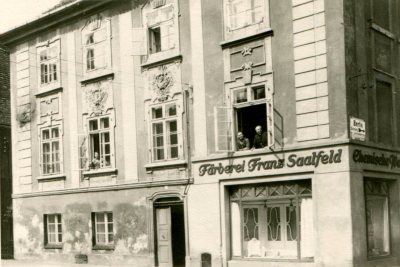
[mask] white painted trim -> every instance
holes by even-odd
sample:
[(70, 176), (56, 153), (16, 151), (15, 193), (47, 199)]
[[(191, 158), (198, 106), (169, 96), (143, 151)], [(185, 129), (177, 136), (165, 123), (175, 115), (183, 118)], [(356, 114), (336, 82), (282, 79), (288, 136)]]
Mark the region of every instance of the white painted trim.
[(194, 140), (194, 151), (197, 157), (207, 156), (208, 141), (207, 143), (207, 118), (205, 84), (204, 55), (202, 21), (202, 10), (201, 1), (197, 0), (190, 0), (190, 27), (191, 33), (192, 55), (192, 61), (197, 63), (192, 65), (193, 88), (193, 110), (195, 110), (193, 117), (194, 133), (196, 133)]
[(75, 48), (75, 33), (70, 31), (67, 35), (67, 56), (68, 54), (67, 63), (67, 71), (68, 99), (68, 114), (69, 136), (69, 148), (70, 170), (71, 186), (72, 188), (79, 187), (80, 181), (79, 165), (79, 161), (78, 136), (78, 124), (77, 126), (78, 119), (77, 94), (76, 67), (75, 63), (76, 59)]
[(124, 125), (120, 128), (123, 132), (124, 150), (123, 148), (124, 157), (125, 179), (138, 181), (138, 164), (137, 147), (136, 106), (135, 87), (134, 67), (132, 53), (132, 21), (131, 12), (129, 11), (119, 15), (119, 21), (120, 67), (119, 71), (121, 79), (121, 88), (122, 114)]

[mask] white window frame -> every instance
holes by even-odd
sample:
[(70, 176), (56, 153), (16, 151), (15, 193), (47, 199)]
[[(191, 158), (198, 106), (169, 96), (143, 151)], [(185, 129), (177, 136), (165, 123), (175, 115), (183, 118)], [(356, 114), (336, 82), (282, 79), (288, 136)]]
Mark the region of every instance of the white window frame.
[[(60, 62), (61, 56), (60, 42), (60, 38), (58, 37), (49, 40), (41, 43), (37, 45), (37, 69), (38, 73), (37, 77), (39, 90), (41, 92), (53, 89), (60, 87), (61, 76), (61, 72), (60, 68), (61, 66)], [(42, 66), (46, 66), (47, 72), (43, 73), (43, 69)], [(50, 72), (50, 68), (51, 69), (55, 67), (55, 71)], [(46, 58), (42, 59), (45, 54)], [(47, 80), (44, 82), (43, 80)]]
[[(112, 168), (115, 166), (114, 153), (114, 122), (113, 124), (114, 118), (109, 114), (105, 114), (107, 115), (91, 117), (87, 118), (87, 122), (88, 150), (89, 159), (88, 162), (90, 170), (99, 170), (103, 169)], [(92, 144), (92, 135), (99, 135), (99, 147), (100, 151), (98, 152), (100, 161), (99, 164), (99, 168), (90, 168), (92, 162), (94, 157), (94, 148)], [(101, 145), (101, 136), (105, 133), (109, 133), (109, 138), (110, 154), (102, 154), (102, 149), (105, 150), (105, 144)], [(108, 118), (108, 124), (109, 122), (108, 128), (102, 129), (101, 130), (100, 125), (101, 119), (105, 119), (103, 118)], [(90, 130), (90, 121), (97, 121), (97, 130)], [(110, 157), (110, 161), (109, 165), (105, 165), (106, 159), (105, 160), (106, 155)]]
[[(114, 235), (114, 228), (115, 230), (114, 223), (114, 217), (112, 212), (94, 212), (93, 214), (94, 222), (93, 221), (94, 225), (93, 224), (94, 230), (94, 238), (95, 244), (93, 245), (101, 246), (105, 246), (114, 245), (114, 236), (111, 241), (109, 238), (110, 234)], [(103, 232), (99, 233), (98, 228), (98, 224), (104, 224), (104, 226), (105, 232)], [(97, 239), (99, 234), (105, 235), (105, 242), (101, 242)], [(97, 222), (98, 218), (97, 216), (103, 216), (104, 222)], [(109, 224), (112, 224), (112, 231), (110, 231), (109, 226)], [(108, 215), (111, 215), (111, 223), (109, 220)]]
[[(181, 123), (182, 123), (181, 117), (182, 111), (178, 101), (174, 100), (149, 106), (149, 114), (148, 112), (149, 119), (150, 155), (152, 162), (159, 162), (175, 160), (182, 159), (183, 155), (182, 154), (182, 127)], [(153, 124), (154, 125), (159, 123), (162, 123), (163, 130), (162, 134), (163, 140), (163, 146), (162, 146), (164, 158), (162, 159), (156, 159), (155, 152), (156, 154), (156, 148), (154, 138)], [(172, 133), (177, 135), (177, 144), (172, 146), (177, 147), (177, 157), (171, 158), (171, 149), (172, 145), (170, 145), (168, 140), (169, 134), (167, 124), (172, 121), (176, 121), (176, 125), (177, 129), (176, 133)], [(162, 110), (162, 118), (153, 118), (153, 109), (161, 106)], [(167, 116), (166, 107), (171, 105), (175, 105), (176, 114), (171, 116)]]
[[(40, 141), (40, 173), (44, 176), (55, 175), (63, 173), (63, 148), (62, 137), (63, 133), (62, 128), (60, 124), (56, 124), (58, 125), (53, 125), (40, 128), (40, 135), (39, 133)], [(50, 163), (46, 163), (46, 166), (49, 165), (59, 164), (59, 171), (54, 171), (54, 166), (52, 167), (53, 171), (49, 172), (45, 172), (44, 170), (45, 166), (44, 157), (44, 144), (50, 144), (50, 149), (49, 153)], [(53, 154), (53, 143), (55, 143), (58, 142), (58, 151), (59, 161), (54, 162), (53, 158), (52, 160)], [(58, 137), (54, 138), (52, 136), (52, 129), (54, 129), (57, 128), (58, 130)], [(44, 140), (43, 137), (44, 137), (43, 132), (45, 131), (49, 131), (49, 139)]]
[[(56, 214), (45, 214), (46, 219), (46, 223), (45, 228), (46, 226), (46, 235), (47, 233), (46, 240), (46, 244), (44, 244), (50, 246), (55, 245), (60, 245), (63, 243), (62, 238), (63, 240), (62, 234), (63, 236), (62, 229), (62, 215), (58, 213), (54, 213)], [(50, 235), (53, 234), (55, 235), (56, 242), (51, 242)], [(54, 225), (55, 229), (55, 231), (54, 233), (49, 230), (51, 225)], [(50, 223), (50, 217), (54, 217), (54, 223)], [(59, 231), (59, 225), (61, 229), (61, 231)], [(61, 234), (61, 239), (60, 237)]]

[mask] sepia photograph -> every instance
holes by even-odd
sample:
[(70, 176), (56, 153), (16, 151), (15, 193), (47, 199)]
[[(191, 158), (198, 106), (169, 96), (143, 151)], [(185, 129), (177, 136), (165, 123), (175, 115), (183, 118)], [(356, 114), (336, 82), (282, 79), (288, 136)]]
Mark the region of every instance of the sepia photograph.
[(366, 267), (400, 267), (400, 0), (0, 0), (0, 125), (1, 267)]

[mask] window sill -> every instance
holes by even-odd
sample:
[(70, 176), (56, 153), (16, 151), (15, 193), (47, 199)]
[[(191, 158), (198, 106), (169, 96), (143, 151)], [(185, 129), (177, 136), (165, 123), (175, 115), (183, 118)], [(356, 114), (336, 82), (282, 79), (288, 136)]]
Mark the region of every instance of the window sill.
[(66, 174), (62, 173), (59, 174), (47, 175), (40, 176), (36, 178), (36, 179), (40, 181), (45, 180), (57, 180), (64, 179), (66, 178)]
[(267, 36), (272, 36), (273, 34), (273, 30), (270, 28), (266, 28), (266, 29), (259, 32), (246, 35), (244, 35), (240, 37), (228, 40), (220, 43), (221, 48), (225, 48), (229, 46), (233, 46), (239, 43), (240, 43)]
[(113, 244), (111, 245), (94, 245), (92, 248), (92, 250), (114, 250), (114, 248), (115, 248)]
[(186, 160), (172, 160), (170, 161), (163, 161), (146, 164), (144, 166), (146, 169), (146, 171), (150, 171), (153, 169), (161, 168), (166, 167), (172, 167), (181, 168), (185, 168), (187, 164)]
[(63, 88), (58, 86), (50, 89), (45, 90), (41, 90), (39, 89), (40, 91), (38, 93), (34, 94), (37, 98), (43, 97), (63, 91)]
[[(182, 59), (182, 55), (178, 53), (171, 51), (167, 51), (163, 52), (160, 52), (156, 54), (151, 54), (146, 62), (142, 64), (141, 65), (142, 68), (149, 68), (160, 65), (167, 63), (165, 62), (176, 61), (181, 61)], [(166, 52), (171, 52), (169, 53)]]
[(47, 244), (43, 247), (46, 249), (61, 249), (63, 248), (63, 244)]
[(109, 174), (112, 175), (116, 175), (118, 172), (119, 171), (115, 168), (103, 168), (105, 169), (101, 169), (85, 171), (83, 173), (84, 177), (87, 177), (101, 175), (105, 175)]
[(111, 72), (103, 73), (99, 74), (98, 76), (88, 77), (81, 80), (80, 79), (80, 83), (84, 85), (90, 83), (95, 82), (100, 80), (109, 79), (113, 79), (114, 77), (114, 73), (110, 71)]

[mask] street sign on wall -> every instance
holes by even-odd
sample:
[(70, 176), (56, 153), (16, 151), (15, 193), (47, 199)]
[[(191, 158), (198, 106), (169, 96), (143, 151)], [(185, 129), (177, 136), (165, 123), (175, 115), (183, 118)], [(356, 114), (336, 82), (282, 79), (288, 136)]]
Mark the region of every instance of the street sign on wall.
[(366, 131), (366, 125), (364, 120), (358, 118), (350, 117), (350, 129), (351, 139), (356, 140), (365, 141)]

